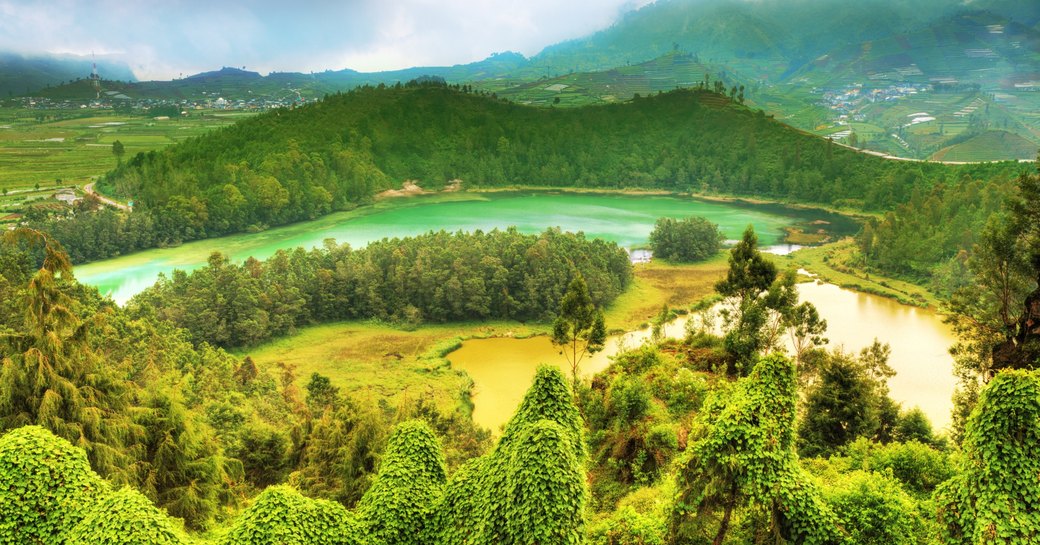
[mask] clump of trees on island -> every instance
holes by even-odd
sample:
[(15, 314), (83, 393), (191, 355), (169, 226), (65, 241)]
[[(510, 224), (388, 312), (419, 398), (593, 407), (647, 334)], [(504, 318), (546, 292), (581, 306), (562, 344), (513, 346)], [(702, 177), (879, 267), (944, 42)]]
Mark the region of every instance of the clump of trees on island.
[(725, 238), (717, 226), (704, 218), (696, 217), (682, 219), (664, 218), (658, 219), (650, 235), (649, 242), (654, 257), (679, 262), (693, 262), (707, 259), (716, 255), (721, 248), (721, 244)]

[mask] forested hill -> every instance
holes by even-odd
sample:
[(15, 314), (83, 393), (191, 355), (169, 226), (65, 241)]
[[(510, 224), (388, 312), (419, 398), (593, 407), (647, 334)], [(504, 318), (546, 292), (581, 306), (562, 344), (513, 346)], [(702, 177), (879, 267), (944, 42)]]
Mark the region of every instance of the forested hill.
[(855, 152), (791, 128), (739, 104), (739, 91), (733, 97), (705, 90), (678, 90), (621, 104), (565, 109), (528, 108), (441, 85), (415, 85), (390, 88), (361, 88), (299, 109), (274, 111), (159, 152), (135, 156), (107, 177), (101, 188), (135, 202), (134, 229), (61, 221), (48, 227), (78, 261), (107, 257), (83, 253), (76, 237), (108, 241), (104, 246), (119, 252), (308, 219), (364, 201), (375, 192), (412, 180), (436, 189), (453, 179), (462, 179), (465, 187), (517, 185), (613, 188), (640, 187), (679, 191), (716, 192), (877, 209), (905, 201), (914, 189), (967, 173), (976, 178), (1021, 168), (1012, 164), (958, 167), (889, 161)]

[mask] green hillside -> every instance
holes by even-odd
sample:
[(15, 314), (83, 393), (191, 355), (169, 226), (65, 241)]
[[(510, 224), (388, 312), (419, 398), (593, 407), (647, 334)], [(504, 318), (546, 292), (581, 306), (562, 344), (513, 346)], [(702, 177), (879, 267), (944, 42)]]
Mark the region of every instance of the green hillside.
[(951, 161), (990, 161), (1010, 157), (1027, 160), (1036, 158), (1038, 148), (1036, 144), (1016, 134), (1003, 131), (996, 130), (985, 132), (972, 137), (963, 142), (953, 145), (938, 152), (932, 158), (936, 160)]
[[(34, 93), (49, 87), (59, 87), (68, 82), (81, 79), (86, 80), (90, 77), (94, 61), (87, 57), (48, 55), (28, 55), (0, 52), (0, 97), (5, 98)], [(102, 59), (97, 62), (99, 73), (108, 79), (132, 81), (136, 78), (125, 64)]]
[(77, 234), (65, 240), (107, 240), (105, 245), (92, 244), (73, 253), (85, 260), (108, 256), (96, 253), (101, 246), (122, 252), (310, 219), (367, 201), (374, 193), (412, 179), (433, 188), (459, 178), (465, 187), (540, 186), (544, 187), (649, 188), (679, 192), (720, 193), (880, 210), (907, 199), (914, 189), (967, 174), (973, 177), (1010, 176), (1022, 168), (1017, 165), (982, 165), (959, 167), (895, 162), (856, 152), (792, 128), (739, 104), (739, 99), (705, 90), (680, 90), (617, 104), (556, 109), (527, 107), (440, 85), (361, 89), (293, 110), (278, 109), (166, 149), (133, 156), (102, 181), (103, 190), (135, 203), (135, 212), (119, 221), (93, 221), (91, 214), (57, 222), (47, 229)]

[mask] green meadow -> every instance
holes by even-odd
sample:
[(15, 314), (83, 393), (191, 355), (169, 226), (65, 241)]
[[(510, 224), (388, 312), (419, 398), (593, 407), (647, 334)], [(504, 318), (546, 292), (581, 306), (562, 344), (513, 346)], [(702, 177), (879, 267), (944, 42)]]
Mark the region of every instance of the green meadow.
[(252, 113), (195, 111), (184, 117), (162, 120), (146, 116), (116, 113), (110, 110), (78, 109), (67, 110), (2, 107), (0, 111), (0, 220), (32, 203), (58, 205), (53, 199), (54, 189), (66, 187), (80, 188), (93, 178), (102, 175), (116, 165), (118, 159), (112, 152), (112, 145), (117, 139), (125, 146), (124, 160), (137, 153), (158, 149), (230, 124)]

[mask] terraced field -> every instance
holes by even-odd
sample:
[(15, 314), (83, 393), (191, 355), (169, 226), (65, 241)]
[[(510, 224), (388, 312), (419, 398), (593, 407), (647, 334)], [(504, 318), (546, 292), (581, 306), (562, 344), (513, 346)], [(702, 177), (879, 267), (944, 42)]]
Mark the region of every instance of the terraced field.
[(230, 114), (210, 112), (199, 112), (187, 117), (160, 121), (148, 117), (119, 114), (109, 111), (55, 110), (36, 110), (21, 108), (0, 108), (0, 222), (11, 213), (17, 213), (28, 203), (54, 202), (53, 195), (57, 188), (80, 187), (92, 178), (105, 173), (116, 165), (117, 159), (112, 152), (112, 145), (117, 139), (125, 146), (125, 159), (139, 152), (157, 149), (229, 124), (247, 114)]

